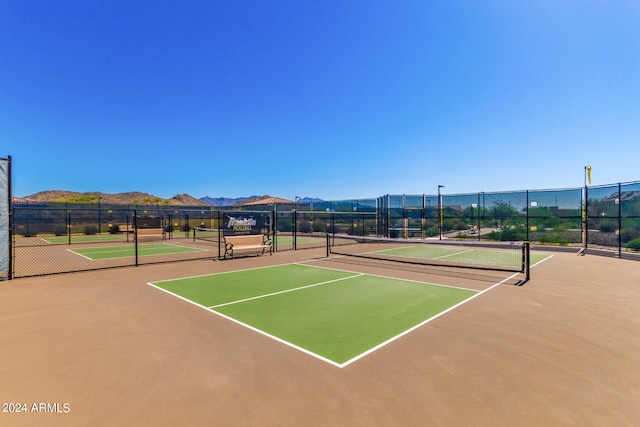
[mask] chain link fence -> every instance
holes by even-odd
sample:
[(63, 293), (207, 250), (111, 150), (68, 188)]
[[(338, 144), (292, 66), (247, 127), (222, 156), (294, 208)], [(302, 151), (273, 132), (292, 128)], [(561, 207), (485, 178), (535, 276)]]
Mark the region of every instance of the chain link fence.
[(578, 188), (508, 192), (485, 192), (450, 195), (388, 195), (378, 198), (378, 229), (381, 236), (395, 238), (436, 238), (499, 241), (528, 241), (545, 245), (607, 248), (615, 250), (621, 258), (624, 253), (640, 251), (640, 182)]
[[(451, 195), (387, 195), (380, 198), (254, 206), (250, 209), (207, 207), (176, 208), (169, 206), (128, 207), (119, 205), (46, 205), (14, 204), (11, 209), (11, 249), (12, 277), (20, 277), (198, 259), (218, 259), (224, 256), (223, 242), (225, 217), (232, 215), (267, 214), (270, 224), (262, 226), (261, 232), (268, 234), (275, 251), (325, 247), (327, 233), (399, 238), (485, 240), (494, 241), (528, 241), (546, 245), (606, 248), (615, 250), (620, 258), (626, 253), (640, 251), (640, 182), (580, 188), (508, 192), (485, 192)], [(195, 235), (195, 228), (214, 230)]]

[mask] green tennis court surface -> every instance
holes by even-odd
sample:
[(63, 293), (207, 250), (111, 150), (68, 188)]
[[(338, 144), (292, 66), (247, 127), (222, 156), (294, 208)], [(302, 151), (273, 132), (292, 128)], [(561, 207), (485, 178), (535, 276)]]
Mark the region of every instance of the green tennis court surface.
[[(507, 267), (519, 267), (523, 261), (520, 254), (516, 252), (487, 251), (455, 247), (431, 246), (420, 245), (418, 246), (409, 246), (385, 250), (373, 251), (373, 253), (402, 257), (415, 258), (431, 259), (435, 260), (439, 259), (452, 261), (461, 263), (478, 264), (489, 264)], [(548, 257), (548, 255), (538, 254), (530, 254), (531, 264), (532, 265)]]
[[(127, 246), (111, 246), (69, 249), (72, 252), (93, 260), (120, 258), (131, 257), (135, 257), (135, 248), (132, 244)], [(142, 244), (138, 246), (138, 255), (143, 256), (172, 254), (190, 252), (202, 251), (202, 249), (193, 248), (168, 244)]]
[[(303, 244), (312, 243), (325, 244), (326, 242), (326, 238), (320, 237), (300, 236), (296, 236), (296, 244)], [(293, 236), (277, 236), (278, 245), (293, 245)]]
[[(118, 241), (122, 241), (126, 239), (126, 237), (121, 235), (71, 235), (71, 243), (80, 243), (101, 242)], [(69, 243), (69, 236), (57, 236), (55, 237), (47, 237), (42, 239), (48, 243), (59, 244)]]
[(151, 283), (151, 285), (187, 300), (293, 347), (340, 367), (346, 366), (376, 348), (402, 335), (432, 318), (476, 295), (478, 291), (344, 271), (297, 264), (285, 265)]
[[(516, 252), (487, 251), (454, 247), (430, 246), (420, 245), (418, 246), (409, 246), (385, 250), (374, 251), (370, 253), (410, 258), (417, 258), (439, 260), (446, 260), (454, 262), (473, 264), (488, 264), (506, 267), (519, 267), (522, 263), (522, 259), (520, 254)], [(546, 258), (548, 255), (534, 254), (530, 254), (532, 265)]]

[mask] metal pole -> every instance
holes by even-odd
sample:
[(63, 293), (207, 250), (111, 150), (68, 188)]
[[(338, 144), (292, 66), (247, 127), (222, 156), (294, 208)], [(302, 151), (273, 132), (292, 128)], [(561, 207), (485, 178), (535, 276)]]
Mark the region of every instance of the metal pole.
[(8, 163), (7, 167), (8, 179), (8, 186), (7, 190), (8, 202), (8, 273), (8, 280), (13, 280), (13, 266), (14, 260), (13, 253), (13, 221), (12, 188), (12, 156), (7, 156)]
[(137, 210), (134, 210), (133, 224), (134, 236), (135, 259), (135, 266), (138, 266), (138, 237), (137, 216)]
[(442, 199), (440, 189), (446, 187), (443, 185), (438, 185), (438, 203), (439, 219), (438, 223), (439, 225), (439, 240), (442, 240), (442, 230), (443, 222), (442, 203)]
[(621, 218), (622, 212), (621, 208), (622, 204), (621, 191), (621, 183), (618, 183), (618, 258), (622, 257), (622, 253), (621, 249), (622, 245), (622, 216)]
[(585, 190), (584, 195), (585, 195), (584, 206), (584, 234), (585, 238), (584, 245), (584, 249), (586, 250), (588, 246), (588, 222), (589, 224), (588, 217), (588, 197), (587, 174), (587, 165), (584, 168), (584, 186)]
[[(485, 215), (485, 192), (481, 192), (482, 196), (482, 224), (486, 224)], [(481, 219), (479, 217), (479, 225), (480, 223)], [(479, 231), (479, 236), (480, 234), (480, 229)], [(480, 238), (479, 239), (480, 241)]]
[(98, 199), (98, 234), (101, 234), (101, 203), (102, 197), (99, 196)]
[(529, 242), (525, 242), (524, 250), (525, 252), (524, 257), (525, 255), (525, 280), (528, 281), (530, 280), (530, 244)]
[(222, 230), (222, 214), (220, 210), (218, 210), (217, 213), (217, 231), (218, 239), (217, 237), (218, 245), (218, 258), (219, 258), (223, 257), (222, 250), (222, 239), (223, 235)]
[(421, 221), (421, 238), (424, 239), (426, 238), (426, 197), (423, 193), (422, 200)]
[(272, 237), (272, 247), (273, 252), (277, 252), (277, 205), (276, 203), (272, 212), (272, 218), (270, 227), (271, 227), (270, 233)]
[(297, 209), (294, 209), (293, 214), (293, 225), (292, 223), (293, 229), (293, 250), (297, 250)]
[(385, 237), (391, 237), (390, 232), (390, 227), (391, 229), (390, 222), (391, 217), (390, 208), (390, 196), (391, 195), (387, 194), (386, 199), (386, 208), (385, 206), (386, 214), (386, 228), (385, 233), (386, 233)]
[(527, 189), (526, 194), (526, 241), (530, 241), (529, 236), (529, 192)]

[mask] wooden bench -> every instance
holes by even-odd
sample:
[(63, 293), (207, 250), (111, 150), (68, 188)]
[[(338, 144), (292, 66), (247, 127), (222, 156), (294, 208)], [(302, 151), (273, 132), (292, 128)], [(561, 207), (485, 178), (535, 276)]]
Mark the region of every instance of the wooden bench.
[(166, 236), (164, 228), (160, 227), (153, 228), (139, 228), (135, 230), (137, 239), (146, 238), (150, 238), (159, 237), (163, 240), (165, 240)]
[(133, 227), (126, 224), (121, 224), (123, 225), (117, 225), (118, 229), (118, 232), (127, 233), (133, 233), (134, 231)]
[(270, 256), (272, 253), (272, 243), (268, 235), (255, 234), (253, 235), (243, 235), (223, 236), (225, 249), (224, 258), (228, 255), (233, 258), (235, 251), (242, 250), (260, 250), (263, 255), (268, 248)]

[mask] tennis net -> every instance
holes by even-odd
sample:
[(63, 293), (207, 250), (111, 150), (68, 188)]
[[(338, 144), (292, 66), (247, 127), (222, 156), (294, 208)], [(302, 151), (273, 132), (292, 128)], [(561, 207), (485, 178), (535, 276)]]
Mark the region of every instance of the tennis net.
[(215, 229), (200, 227), (193, 227), (193, 240), (196, 241), (200, 240), (201, 241), (216, 243), (220, 241), (223, 234), (221, 229)]
[(436, 240), (400, 239), (327, 234), (327, 255), (349, 256), (406, 263), (506, 271), (525, 273), (525, 279), (529, 279), (530, 256), (528, 242), (476, 242), (445, 240)]

